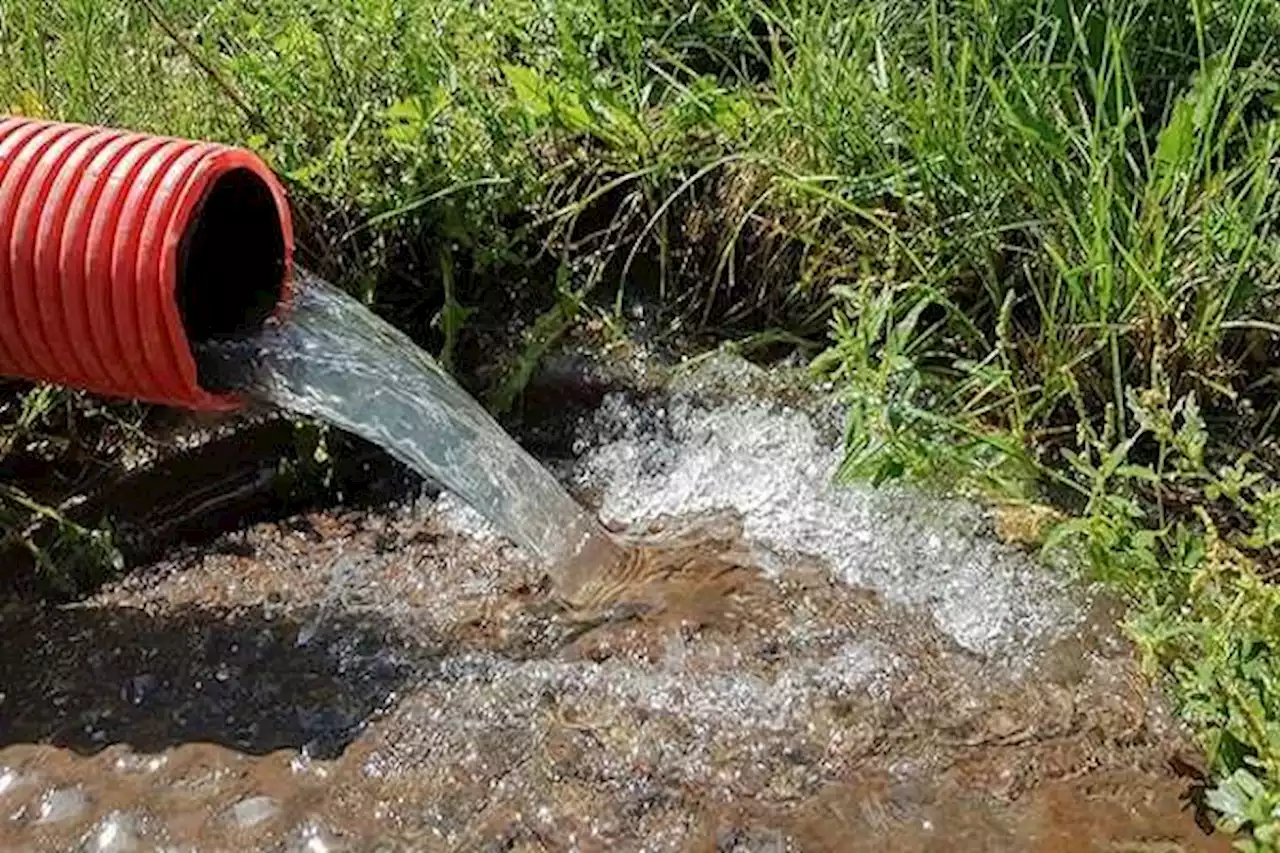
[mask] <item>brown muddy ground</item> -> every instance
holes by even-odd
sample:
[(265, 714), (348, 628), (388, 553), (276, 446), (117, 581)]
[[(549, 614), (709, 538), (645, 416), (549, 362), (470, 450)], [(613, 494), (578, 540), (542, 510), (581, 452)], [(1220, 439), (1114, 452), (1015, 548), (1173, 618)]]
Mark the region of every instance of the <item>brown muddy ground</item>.
[(397, 851), (401, 850), (978, 851), (1191, 851), (1228, 849), (1228, 840), (1198, 827), (1193, 754), (1135, 668), (1131, 650), (1114, 632), (1115, 610), (1096, 602), (1083, 628), (1034, 652), (1032, 668), (1015, 672), (965, 651), (924, 616), (840, 581), (821, 563), (799, 560), (773, 576), (753, 568), (732, 516), (705, 517), (644, 534), (654, 551), (564, 608), (549, 598), (545, 579), (496, 541), (459, 534), (443, 512), (419, 507), (314, 513), (225, 535), (213, 547), (171, 557), (70, 608), (11, 604), (0, 615), (0, 850)]

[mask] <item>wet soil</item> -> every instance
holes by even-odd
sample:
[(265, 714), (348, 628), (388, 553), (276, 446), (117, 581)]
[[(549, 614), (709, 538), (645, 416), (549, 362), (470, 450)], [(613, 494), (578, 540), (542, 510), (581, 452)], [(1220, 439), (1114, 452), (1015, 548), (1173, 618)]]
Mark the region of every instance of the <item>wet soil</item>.
[(1115, 608), (1098, 599), (1079, 629), (1028, 652), (1029, 667), (1016, 670), (963, 649), (926, 614), (839, 579), (820, 561), (796, 558), (780, 570), (759, 571), (732, 512), (666, 521), (621, 532), (645, 550), (565, 603), (551, 596), (547, 579), (496, 538), (462, 533), (446, 505), (421, 503), (400, 507), (314, 512), (224, 535), (210, 547), (172, 555), (71, 607), (10, 603), (0, 614), (0, 850), (396, 851), (400, 850), (979, 851), (1226, 851), (1230, 843), (1198, 826), (1195, 754), (1135, 667), (1132, 649), (1115, 633)]

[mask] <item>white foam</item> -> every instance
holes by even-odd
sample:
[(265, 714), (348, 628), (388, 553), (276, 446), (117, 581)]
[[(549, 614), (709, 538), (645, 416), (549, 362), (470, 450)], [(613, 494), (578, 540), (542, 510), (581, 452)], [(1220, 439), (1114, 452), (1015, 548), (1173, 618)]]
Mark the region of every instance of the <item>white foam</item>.
[(100, 821), (85, 839), (81, 847), (82, 853), (133, 853), (141, 848), (138, 818), (128, 812), (112, 811)]
[(730, 509), (742, 513), (746, 536), (766, 567), (779, 565), (800, 554), (823, 559), (846, 583), (878, 591), (890, 600), (929, 612), (937, 626), (965, 649), (982, 655), (1015, 654), (1058, 637), (1080, 619), (1065, 579), (1037, 565), (1024, 554), (976, 531), (981, 515), (963, 504), (932, 499), (903, 490), (880, 492), (866, 486), (836, 486), (832, 481), (842, 456), (803, 411), (758, 400), (706, 406), (684, 396), (671, 399), (664, 408), (641, 408), (614, 394), (585, 428), (577, 449), (582, 454), (575, 474), (579, 484), (602, 494), (601, 517), (634, 525), (662, 517)]
[[(398, 773), (403, 766), (416, 766), (427, 756), (468, 768), (499, 760), (499, 754), (476, 749), (477, 741), (500, 730), (531, 733), (538, 728), (532, 721), (545, 712), (544, 698), (555, 695), (557, 704), (595, 720), (632, 720), (634, 741), (616, 743), (598, 756), (610, 784), (633, 784), (635, 774), (629, 763), (642, 759), (697, 786), (714, 783), (717, 748), (766, 750), (768, 738), (787, 738), (811, 730), (814, 712), (832, 700), (862, 695), (885, 702), (893, 679), (903, 665), (894, 652), (876, 642), (850, 638), (823, 653), (815, 649), (803, 660), (771, 676), (751, 671), (746, 664), (713, 644), (700, 644), (684, 659), (653, 663), (620, 657), (606, 661), (514, 660), (488, 652), (456, 654), (440, 660), (431, 682), (436, 692), (399, 708), (396, 713), (413, 718), (403, 726), (417, 735), (398, 739), (370, 755), (363, 772), (375, 776)], [(678, 733), (657, 740), (645, 734), (639, 720), (665, 719), (678, 724)], [(526, 747), (506, 743), (513, 755)]]
[(469, 537), (484, 544), (499, 544), (503, 537), (496, 527), (481, 514), (448, 490), (442, 490), (434, 506), (436, 516), (444, 528), (454, 533)]

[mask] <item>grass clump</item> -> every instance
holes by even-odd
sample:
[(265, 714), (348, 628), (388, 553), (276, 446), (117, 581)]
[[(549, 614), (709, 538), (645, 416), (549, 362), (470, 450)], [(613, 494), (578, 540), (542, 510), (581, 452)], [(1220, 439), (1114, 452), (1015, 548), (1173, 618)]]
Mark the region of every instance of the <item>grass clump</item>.
[(1170, 676), (1184, 714), (1197, 725), (1219, 785), (1210, 798), (1232, 827), (1249, 829), (1258, 848), (1271, 849), (1278, 826), (1270, 807), (1280, 789), (1272, 738), (1280, 720), (1271, 650), (1277, 642), (1272, 583), (1277, 545), (1277, 300), (1275, 53), (1276, 22), (1269, 8), (1250, 2), (1214, 5), (1152, 2), (924, 4), (899, 17), (887, 7), (864, 6), (877, 22), (853, 29), (843, 57), (813, 45), (829, 71), (808, 81), (809, 128), (822, 126), (827, 86), (850, 93), (842, 124), (832, 114), (809, 154), (823, 173), (884, 176), (880, 200), (837, 178), (818, 194), (842, 229), (883, 231), (879, 263), (863, 261), (862, 275), (839, 284), (832, 346), (814, 365), (846, 386), (853, 409), (845, 471), (850, 476), (964, 478), (1000, 492), (1056, 501), (1077, 515), (1050, 537), (1082, 548), (1100, 575), (1127, 591), (1136, 606), (1132, 631), (1153, 665)]
[[(633, 308), (655, 306), (671, 338), (746, 337), (818, 353), (813, 369), (839, 383), (851, 405), (846, 476), (959, 480), (1071, 511), (1048, 543), (1073, 545), (1135, 604), (1131, 632), (1201, 735), (1217, 785), (1209, 801), (1261, 849), (1274, 844), (1280, 772), (1275, 570), (1280, 539), (1280, 344), (1280, 242), (1275, 234), (1280, 160), (1280, 11), (1262, 0), (566, 0), (427, 0), (170, 0), (53, 0), (0, 7), (0, 102), (14, 111), (236, 142), (257, 148), (288, 182), (300, 218), (301, 260), (365, 298), (436, 351), (500, 411), (514, 406), (541, 353), (584, 316), (624, 325)], [(513, 335), (522, 341), (500, 371), (482, 371), (495, 341)]]

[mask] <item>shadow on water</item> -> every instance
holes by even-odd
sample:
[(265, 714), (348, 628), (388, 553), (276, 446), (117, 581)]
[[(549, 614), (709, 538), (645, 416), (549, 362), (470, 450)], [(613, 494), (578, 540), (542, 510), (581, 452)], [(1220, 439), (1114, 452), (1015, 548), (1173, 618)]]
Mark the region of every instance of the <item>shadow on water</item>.
[(206, 545), (220, 535), (263, 521), (278, 521), (291, 515), (343, 505), (360, 510), (411, 496), (424, 486), (422, 479), (371, 444), (342, 433), (326, 437), (326, 462), (320, 464), (296, 425), (284, 419), (275, 418), (245, 425), (196, 449), (109, 482), (74, 512), (77, 520), (90, 524), (108, 521), (128, 565), (133, 566), (162, 557), (177, 546)]
[[(260, 523), (290, 520), (305, 526), (305, 513), (336, 509), (365, 510), (413, 498), (435, 487), (370, 443), (336, 431), (326, 436), (323, 461), (317, 461), (315, 447), (307, 443), (308, 432), (287, 419), (272, 416), (233, 424), (227, 433), (191, 450), (172, 453), (140, 469), (103, 476), (65, 513), (70, 520), (90, 528), (109, 527), (125, 573), (183, 552), (235, 546), (223, 537)], [(87, 597), (120, 574), (105, 569), (96, 555), (60, 552), (60, 577), (36, 569), (26, 551), (11, 547), (0, 552), (0, 599), (67, 601)], [(33, 537), (44, 546), (57, 542), (58, 530), (48, 524)]]
[(88, 756), (114, 744), (127, 744), (136, 751), (152, 753), (189, 742), (213, 743), (256, 755), (286, 748), (301, 749), (318, 758), (337, 757), (358, 735), (364, 724), (392, 703), (398, 691), (439, 651), (406, 640), (382, 618), (332, 613), (317, 621), (315, 610), (276, 615), (265, 609), (190, 607), (158, 616), (136, 608), (101, 606), (60, 608), (14, 605), (0, 612), (0, 636), (4, 636), (4, 653), (0, 658), (0, 747), (23, 743), (49, 743)]

